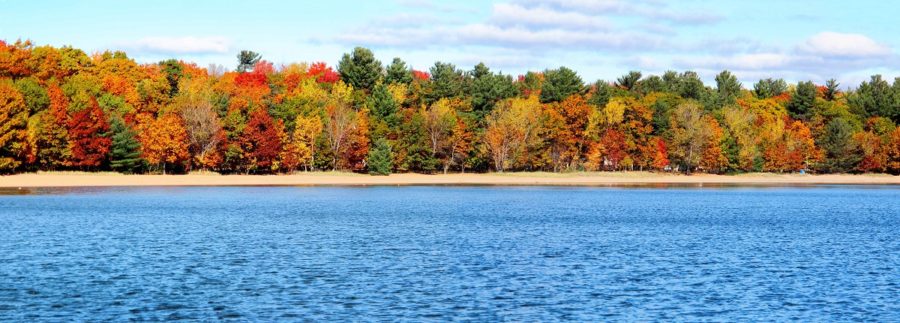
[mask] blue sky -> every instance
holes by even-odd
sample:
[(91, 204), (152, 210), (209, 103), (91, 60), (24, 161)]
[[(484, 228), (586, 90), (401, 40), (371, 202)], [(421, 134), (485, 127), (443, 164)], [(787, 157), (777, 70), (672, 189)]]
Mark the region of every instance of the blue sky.
[(884, 1), (781, 1), (553, 0), (444, 1), (422, 0), (355, 1), (182, 1), (40, 1), (0, 0), (0, 39), (29, 38), (38, 44), (71, 45), (91, 52), (119, 48), (141, 62), (152, 62), (171, 57), (197, 62), (201, 67), (213, 62), (233, 69), (236, 53), (242, 49), (255, 50), (274, 63), (324, 61), (332, 65), (355, 46), (370, 47), (383, 63), (399, 56), (418, 69), (426, 69), (437, 60), (451, 62), (467, 70), (482, 60), (495, 70), (516, 74), (564, 65), (577, 70), (586, 81), (612, 80), (632, 69), (654, 74), (667, 70), (696, 70), (708, 83), (719, 70), (731, 69), (748, 87), (759, 78), (770, 77), (821, 82), (833, 77), (852, 87), (875, 72), (890, 78), (900, 75), (900, 61), (898, 57), (900, 24), (895, 23), (900, 4)]

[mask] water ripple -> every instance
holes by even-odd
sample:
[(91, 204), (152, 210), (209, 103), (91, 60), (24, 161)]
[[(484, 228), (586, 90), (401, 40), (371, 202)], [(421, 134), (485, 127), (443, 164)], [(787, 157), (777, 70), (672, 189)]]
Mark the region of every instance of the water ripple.
[(896, 187), (866, 188), (840, 187), (671, 189), (446, 187), (300, 188), (132, 188), (41, 191), (33, 195), (0, 195), (0, 321), (236, 320), (241, 321), (351, 320), (604, 321), (614, 320), (753, 321), (766, 320), (835, 321), (900, 321), (900, 190)]

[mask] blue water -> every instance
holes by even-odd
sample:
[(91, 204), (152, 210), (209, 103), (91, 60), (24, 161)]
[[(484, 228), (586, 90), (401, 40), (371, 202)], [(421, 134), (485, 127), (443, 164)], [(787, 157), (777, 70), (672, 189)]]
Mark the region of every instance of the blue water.
[(900, 321), (900, 187), (667, 188), (340, 187), (156, 188), (7, 190), (0, 198), (0, 321), (121, 320), (152, 320), (165, 319), (262, 321), (323, 320), (443, 320), (512, 321), (703, 320)]

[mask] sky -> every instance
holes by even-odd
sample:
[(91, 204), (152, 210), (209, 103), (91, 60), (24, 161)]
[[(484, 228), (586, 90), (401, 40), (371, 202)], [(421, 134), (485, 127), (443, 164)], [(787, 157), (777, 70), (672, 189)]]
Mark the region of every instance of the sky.
[(80, 1), (0, 0), (0, 40), (30, 39), (38, 45), (70, 45), (88, 51), (123, 50), (141, 63), (173, 58), (196, 62), (200, 67), (218, 63), (233, 70), (239, 50), (248, 49), (261, 53), (264, 59), (277, 64), (323, 61), (331, 65), (356, 46), (369, 47), (384, 64), (399, 56), (417, 69), (426, 70), (437, 61), (450, 62), (467, 71), (481, 61), (496, 71), (515, 75), (563, 66), (575, 69), (585, 81), (612, 80), (634, 69), (646, 74), (659, 74), (667, 70), (696, 70), (709, 85), (720, 70), (731, 70), (748, 88), (760, 78), (783, 78), (791, 82), (810, 80), (820, 83), (835, 77), (846, 87), (853, 87), (875, 73), (890, 79), (900, 75), (900, 24), (895, 23), (900, 4), (890, 1), (819, 1), (585, 0), (508, 0), (486, 1), (467, 0), (303, 1), (116, 1), (108, 0)]

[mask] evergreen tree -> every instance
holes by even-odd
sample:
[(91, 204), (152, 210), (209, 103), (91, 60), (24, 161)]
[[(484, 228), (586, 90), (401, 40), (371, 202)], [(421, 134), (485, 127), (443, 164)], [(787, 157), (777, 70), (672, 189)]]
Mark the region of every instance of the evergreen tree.
[(717, 89), (718, 99), (716, 108), (718, 108), (735, 103), (737, 97), (740, 93), (741, 88), (741, 84), (731, 72), (725, 70), (718, 74), (715, 78), (717, 85)]
[(834, 101), (836, 98), (839, 88), (840, 83), (839, 83), (834, 79), (830, 79), (826, 81), (824, 95), (824, 99), (830, 101)]
[(159, 62), (159, 65), (162, 69), (163, 73), (165, 73), (167, 81), (170, 87), (169, 96), (174, 97), (178, 92), (178, 85), (180, 80), (183, 75), (183, 66), (178, 60), (174, 59), (169, 59), (164, 61)]
[(854, 131), (850, 123), (842, 118), (835, 118), (826, 125), (825, 133), (819, 144), (824, 150), (826, 155), (826, 160), (823, 166), (825, 171), (832, 172), (846, 172), (852, 170), (861, 158), (857, 146), (853, 141), (852, 136)]
[(430, 92), (426, 94), (426, 103), (430, 104), (444, 98), (462, 97), (466, 79), (462, 71), (457, 69), (455, 65), (450, 63), (436, 62), (434, 66), (430, 68), (431, 77)]
[(470, 90), (472, 107), (478, 118), (481, 119), (492, 111), (497, 102), (504, 99), (512, 97), (516, 95), (516, 89), (511, 77), (507, 75), (495, 74), (488, 69), (483, 63), (479, 63), (471, 73), (473, 77), (472, 85)]
[(642, 73), (638, 71), (631, 71), (627, 74), (622, 76), (617, 79), (616, 85), (625, 89), (629, 91), (633, 91), (638, 89), (639, 83), (642, 76)]
[(374, 147), (370, 150), (367, 159), (368, 170), (371, 175), (387, 175), (391, 173), (393, 156), (390, 145), (387, 140), (383, 138), (379, 138), (375, 143)]
[(343, 81), (348, 84), (352, 85), (354, 89), (361, 89), (369, 92), (380, 80), (382, 76), (382, 69), (381, 62), (375, 59), (374, 55), (371, 50), (361, 47), (356, 47), (352, 53), (345, 53), (337, 66), (337, 70), (340, 74)]
[(614, 88), (610, 84), (603, 80), (599, 80), (595, 82), (595, 83), (588, 99), (588, 102), (598, 108), (604, 108), (614, 93)]
[(394, 83), (399, 83), (408, 84), (412, 82), (412, 75), (410, 69), (404, 61), (398, 57), (393, 59), (392, 63), (387, 67), (386, 72), (385, 79), (385, 83), (389, 84)]
[(541, 91), (540, 100), (542, 103), (557, 102), (561, 101), (573, 94), (580, 93), (584, 90), (584, 85), (582, 79), (571, 69), (565, 67), (561, 67), (553, 70), (546, 70), (544, 74), (545, 78)]
[(251, 71), (256, 63), (260, 61), (261, 57), (258, 53), (248, 50), (242, 50), (237, 56), (239, 63), (237, 67), (237, 71), (242, 73), (244, 72)]
[(135, 132), (126, 125), (122, 119), (118, 117), (111, 118), (110, 130), (112, 141), (109, 154), (110, 166), (114, 171), (125, 173), (133, 173), (138, 172), (143, 165), (144, 161), (140, 156), (140, 144), (136, 137)]
[(677, 83), (676, 93), (684, 99), (702, 100), (708, 91), (697, 73), (692, 71), (687, 71), (681, 74)]
[(760, 99), (764, 99), (774, 97), (782, 94), (787, 91), (787, 86), (786, 82), (782, 79), (776, 79), (768, 78), (759, 80), (759, 82), (754, 85), (754, 94)]
[(370, 109), (371, 120), (370, 125), (370, 134), (373, 138), (384, 137), (397, 130), (401, 121), (398, 113), (399, 105), (395, 100), (388, 87), (383, 84), (377, 84), (373, 90), (371, 95), (367, 97), (367, 105)]
[(787, 108), (792, 117), (796, 119), (806, 120), (810, 111), (814, 108), (817, 89), (814, 83), (810, 81), (805, 82), (799, 82), (795, 92), (787, 106)]
[[(895, 100), (895, 92), (892, 88), (890, 83), (883, 79), (881, 75), (873, 75), (869, 82), (862, 82), (856, 91), (852, 96), (848, 97), (847, 102), (853, 112), (864, 117), (881, 116), (890, 118), (895, 122), (900, 122), (900, 100)], [(900, 89), (900, 84), (896, 86)]]

